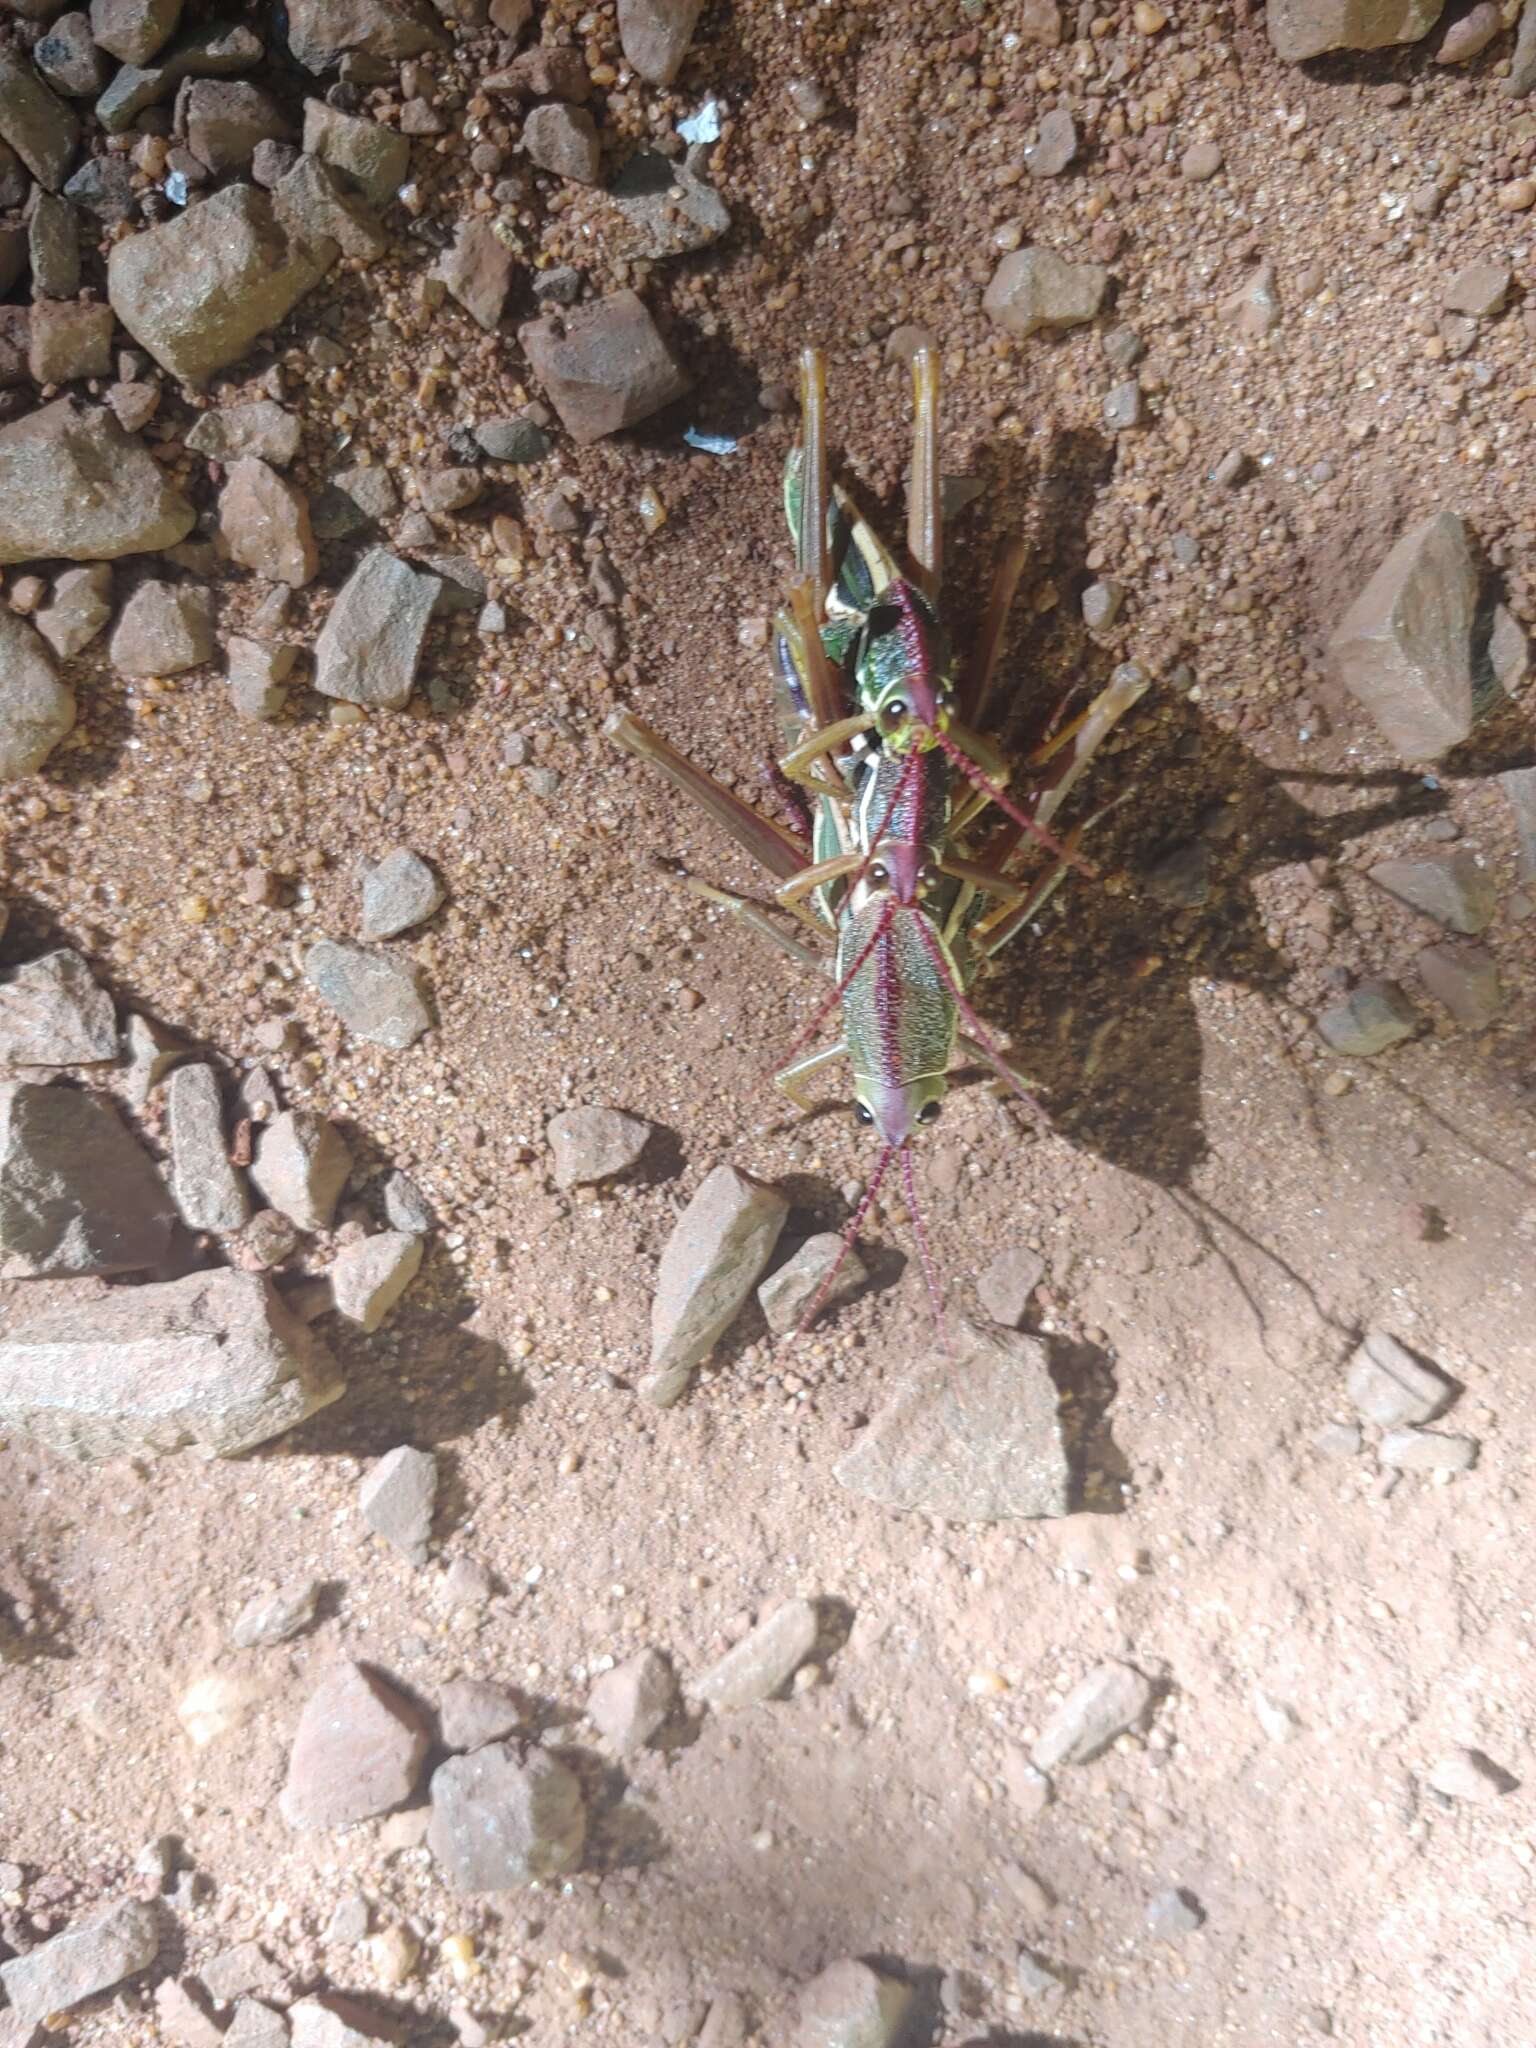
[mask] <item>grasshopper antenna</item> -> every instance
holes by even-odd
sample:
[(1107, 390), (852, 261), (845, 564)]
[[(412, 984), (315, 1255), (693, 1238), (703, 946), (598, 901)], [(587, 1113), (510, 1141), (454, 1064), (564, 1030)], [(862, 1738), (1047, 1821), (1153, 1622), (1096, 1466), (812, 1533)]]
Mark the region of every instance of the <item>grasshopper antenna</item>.
[(946, 733), (939, 731), (933, 736), (967, 781), (1016, 824), (1065, 862), (1089, 878), (1096, 879), (1098, 871), (1091, 864), (1065, 846), (1012, 801)]
[(902, 1147), (902, 1170), (908, 1209), (923, 1271), (940, 1350), (948, 1356), (950, 1349), (943, 1313), (943, 1298), (918, 1197), (911, 1146)]
[(864, 1220), (876, 1196), (896, 1147), (888, 1143), (883, 1150), (855, 1213), (843, 1232), (841, 1246), (837, 1257), (810, 1304), (795, 1327), (793, 1338), (798, 1341), (812, 1327), (828, 1298), (840, 1271), (853, 1247)]

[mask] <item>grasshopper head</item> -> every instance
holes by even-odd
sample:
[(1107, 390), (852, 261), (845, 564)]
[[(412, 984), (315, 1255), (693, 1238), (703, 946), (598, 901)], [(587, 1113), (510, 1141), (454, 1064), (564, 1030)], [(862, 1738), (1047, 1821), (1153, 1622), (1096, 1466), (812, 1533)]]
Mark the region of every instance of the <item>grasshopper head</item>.
[(861, 706), (871, 714), (885, 749), (896, 756), (934, 745), (934, 735), (950, 723), (953, 656), (948, 637), (928, 599), (912, 584), (899, 579), (886, 586), (865, 617), (854, 651), (855, 683)]
[(906, 1145), (919, 1127), (926, 1127), (938, 1121), (949, 1084), (946, 1074), (925, 1075), (906, 1083), (884, 1083), (861, 1076), (855, 1076), (855, 1115), (858, 1121), (875, 1127), (884, 1144), (899, 1147)]

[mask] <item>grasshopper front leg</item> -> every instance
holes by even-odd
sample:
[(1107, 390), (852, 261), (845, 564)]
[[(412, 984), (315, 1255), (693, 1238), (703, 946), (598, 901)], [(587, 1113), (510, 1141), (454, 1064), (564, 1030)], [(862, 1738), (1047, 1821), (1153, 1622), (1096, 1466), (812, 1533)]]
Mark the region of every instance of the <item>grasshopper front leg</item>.
[(814, 1099), (803, 1092), (803, 1083), (837, 1061), (849, 1057), (846, 1041), (840, 1040), (834, 1044), (798, 1058), (773, 1074), (774, 1083), (803, 1112), (808, 1113), (816, 1107)]

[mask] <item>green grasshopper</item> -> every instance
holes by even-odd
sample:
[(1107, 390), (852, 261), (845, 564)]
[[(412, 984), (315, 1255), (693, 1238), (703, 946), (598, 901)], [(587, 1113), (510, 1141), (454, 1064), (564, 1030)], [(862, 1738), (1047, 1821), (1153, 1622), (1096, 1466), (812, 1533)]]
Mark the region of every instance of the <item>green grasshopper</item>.
[[(814, 799), (809, 846), (724, 788), (628, 712), (613, 713), (603, 729), (619, 746), (652, 763), (704, 808), (776, 879), (775, 901), (833, 944), (830, 962), (790, 936), (756, 903), (694, 881), (689, 886), (735, 914), (800, 961), (831, 969), (834, 986), (774, 1079), (801, 1109), (811, 1109), (807, 1083), (843, 1059), (852, 1068), (855, 1116), (876, 1129), (884, 1147), (845, 1240), (851, 1244), (893, 1158), (899, 1157), (926, 1277), (937, 1307), (938, 1292), (917, 1200), (911, 1150), (915, 1131), (939, 1119), (956, 1050), (989, 1067), (1034, 1109), (1024, 1078), (975, 1015), (969, 992), (986, 964), (1029, 924), (1075, 863), (1077, 832), (1062, 844), (1048, 826), (1105, 736), (1143, 692), (1143, 680), (1118, 677), (1078, 719), (1030, 756), (1032, 809), (1007, 795), (1008, 764), (976, 728), (988, 704), (1025, 551), (1014, 547), (995, 579), (974, 660), (961, 678), (938, 609), (942, 541), (937, 430), (938, 356), (925, 349), (914, 358), (914, 439), (905, 572), (841, 490), (830, 492), (824, 428), (825, 372), (819, 351), (802, 358), (802, 438), (785, 467), (785, 504), (801, 576), (775, 626), (775, 657), (791, 746), (778, 765)], [(1048, 846), (1055, 864), (1030, 882), (1013, 865), (1026, 840)], [(830, 1044), (799, 1054), (834, 1008), (840, 1012), (841, 1034)]]

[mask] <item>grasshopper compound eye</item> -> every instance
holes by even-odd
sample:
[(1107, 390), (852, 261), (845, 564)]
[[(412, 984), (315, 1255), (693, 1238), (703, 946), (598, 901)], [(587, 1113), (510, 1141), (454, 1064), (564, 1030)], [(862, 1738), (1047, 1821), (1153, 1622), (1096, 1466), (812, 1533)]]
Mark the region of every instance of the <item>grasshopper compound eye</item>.
[(921, 1125), (930, 1126), (938, 1121), (942, 1113), (942, 1103), (937, 1100), (928, 1100), (917, 1112), (916, 1121)]
[(929, 862), (921, 868), (918, 875), (918, 883), (920, 888), (924, 890), (930, 890), (938, 885), (940, 878), (940, 873), (937, 867)]
[(876, 862), (869, 867), (869, 878), (875, 885), (884, 885), (890, 880), (889, 871), (884, 863)]
[(857, 1102), (854, 1106), (854, 1113), (857, 1122), (862, 1125), (872, 1125), (875, 1120), (873, 1111), (864, 1102)]
[(894, 731), (910, 717), (910, 707), (905, 699), (898, 698), (893, 700), (882, 709), (880, 716), (880, 724), (885, 731)]

